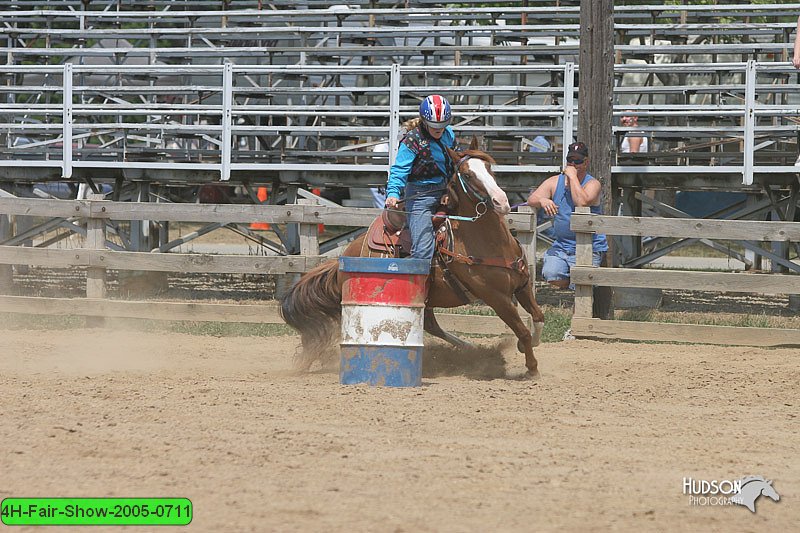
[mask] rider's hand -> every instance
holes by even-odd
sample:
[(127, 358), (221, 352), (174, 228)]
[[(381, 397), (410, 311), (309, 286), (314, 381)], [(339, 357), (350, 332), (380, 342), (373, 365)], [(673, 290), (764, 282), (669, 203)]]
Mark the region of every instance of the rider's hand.
[(398, 199), (394, 197), (387, 197), (385, 201), (385, 208), (390, 209), (394, 209), (396, 208), (398, 203)]

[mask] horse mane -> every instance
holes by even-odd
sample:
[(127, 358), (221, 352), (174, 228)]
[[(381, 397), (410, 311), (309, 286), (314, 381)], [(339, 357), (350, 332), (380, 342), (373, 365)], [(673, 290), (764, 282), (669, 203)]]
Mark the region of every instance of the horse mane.
[(473, 158), (480, 159), (487, 162), (491, 164), (497, 164), (493, 157), (483, 151), (471, 149), (468, 149), (463, 151), (459, 152), (459, 154), (462, 158), (466, 156)]
[(741, 486), (743, 487), (747, 484), (754, 481), (758, 481), (768, 483), (770, 482), (763, 477), (764, 476), (756, 475), (750, 475), (752, 476), (747, 476), (741, 479)]

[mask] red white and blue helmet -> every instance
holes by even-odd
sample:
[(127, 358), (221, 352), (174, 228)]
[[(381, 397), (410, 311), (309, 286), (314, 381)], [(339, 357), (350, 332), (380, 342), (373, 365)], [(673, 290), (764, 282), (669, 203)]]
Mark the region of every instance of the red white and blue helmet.
[(434, 94), (426, 97), (421, 103), (419, 109), (419, 115), (425, 125), (430, 128), (441, 129), (449, 125), (452, 119), (451, 108), (449, 103), (443, 96)]

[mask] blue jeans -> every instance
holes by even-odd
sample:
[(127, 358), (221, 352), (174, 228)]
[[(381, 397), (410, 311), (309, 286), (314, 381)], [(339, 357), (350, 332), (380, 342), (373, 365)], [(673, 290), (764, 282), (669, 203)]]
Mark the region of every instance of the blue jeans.
[[(551, 247), (545, 253), (543, 258), (542, 277), (547, 281), (567, 280), (570, 279), (570, 268), (575, 265), (576, 258), (575, 254), (569, 254), (559, 249), (555, 249)], [(593, 252), (592, 265), (596, 267), (600, 266), (605, 252)], [(574, 291), (575, 285), (571, 283), (568, 287)]]
[(433, 215), (443, 193), (444, 184), (418, 184), (410, 182), (406, 184), (405, 193), (406, 202), (405, 207), (408, 214), (408, 224), (412, 242), (411, 257), (417, 259), (426, 259), (431, 260), (434, 254), (435, 246), (433, 228), (431, 217)]

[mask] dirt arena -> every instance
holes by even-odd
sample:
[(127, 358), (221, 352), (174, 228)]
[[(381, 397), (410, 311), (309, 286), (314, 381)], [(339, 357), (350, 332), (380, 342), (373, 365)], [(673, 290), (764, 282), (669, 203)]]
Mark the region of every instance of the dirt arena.
[[(227, 338), (87, 330), (49, 332), (4, 330), (0, 356), (0, 497), (114, 496), (189, 497), (194, 503), (193, 531), (656, 531), (673, 530), (738, 531), (791, 531), (800, 523), (799, 350), (612, 343), (576, 341), (542, 345), (537, 351), (543, 376), (538, 383), (514, 379), (524, 371), (523, 360), (508, 344), (484, 339), (485, 353), (459, 355), (439, 345), (428, 349), (424, 385), (414, 390), (340, 386), (335, 371), (293, 376), (290, 362), (297, 337)], [(751, 473), (772, 479), (782, 501), (759, 498), (755, 515), (743, 507), (692, 507), (682, 492), (682, 479), (737, 479)]]

